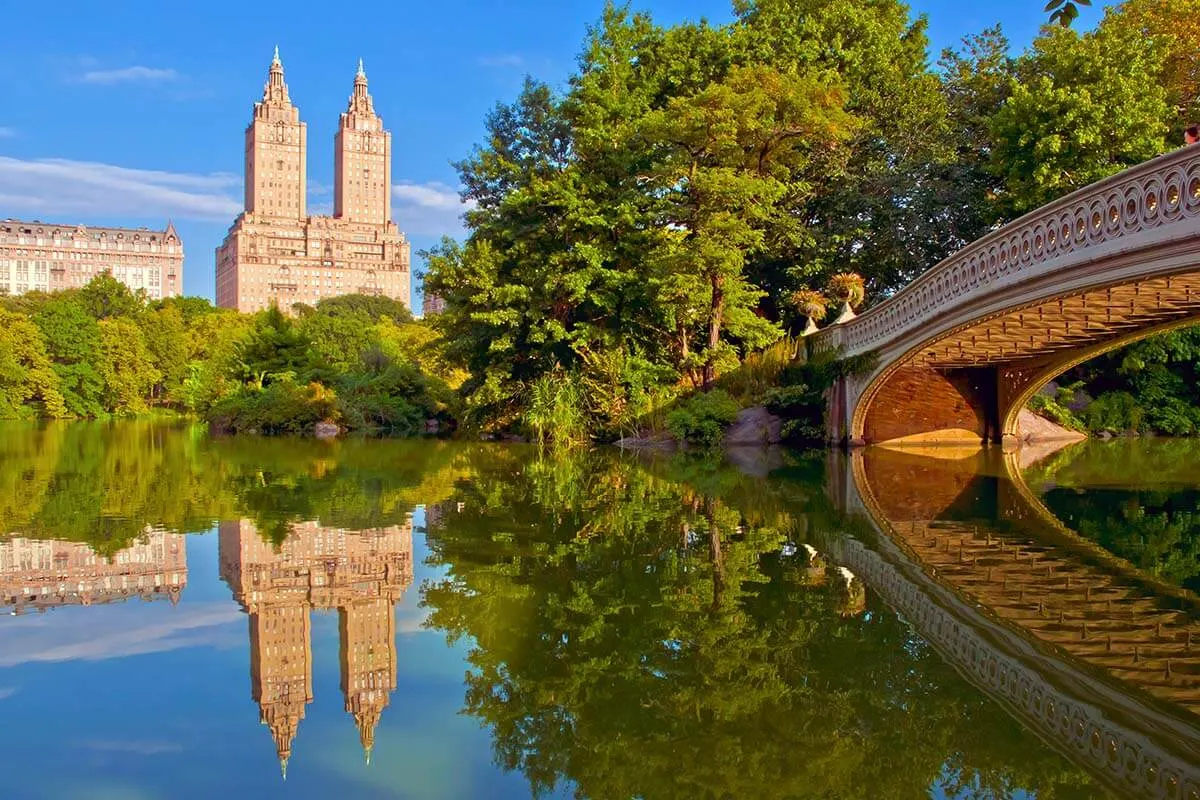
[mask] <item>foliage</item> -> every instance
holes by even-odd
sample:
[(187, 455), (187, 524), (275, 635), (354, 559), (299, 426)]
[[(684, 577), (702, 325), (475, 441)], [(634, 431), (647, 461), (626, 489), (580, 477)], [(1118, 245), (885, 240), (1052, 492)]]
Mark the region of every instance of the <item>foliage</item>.
[(1029, 409), (1061, 426), (1073, 430), (1085, 430), (1085, 424), (1067, 405), (1062, 402), (1061, 398), (1038, 394), (1033, 397), (1028, 404)]
[(669, 414), (666, 421), (668, 430), (679, 441), (710, 448), (720, 444), (724, 436), (725, 429), (736, 420), (740, 407), (722, 388), (696, 394)]
[(404, 435), (423, 433), (428, 419), (450, 424), (458, 412), (453, 392), (439, 372), (454, 377), (436, 333), (412, 319), (401, 303), (385, 298), (348, 295), (323, 302), (296, 321), (274, 308), (252, 316), (214, 307), (206, 300), (178, 297), (151, 303), (104, 272), (82, 289), (5, 299), (0, 326), (0, 419), (82, 417), (143, 414), (155, 407), (200, 415), (224, 429), (270, 433), (307, 432), (316, 421), (337, 421), (344, 428)]
[(865, 301), (865, 283), (863, 277), (856, 273), (839, 273), (834, 275), (829, 279), (828, 288), (831, 295), (838, 300), (849, 304), (851, 308), (857, 308)]
[(761, 350), (748, 354), (737, 368), (719, 377), (716, 387), (726, 391), (744, 408), (760, 402), (780, 381), (783, 373), (803, 351), (803, 338), (784, 336), (774, 344)]
[(154, 367), (140, 328), (128, 319), (114, 318), (100, 320), (100, 354), (99, 371), (105, 387), (103, 401), (104, 411), (117, 414), (135, 414), (146, 410), (145, 398), (162, 377)]
[(522, 420), (540, 447), (552, 442), (557, 447), (569, 447), (586, 443), (588, 434), (578, 376), (561, 373), (544, 374), (530, 385), (530, 397)]
[(1065, 28), (1050, 28), (1034, 42), (1032, 52), (1017, 64), (1006, 103), (992, 117), (992, 168), (1005, 181), (1003, 202), (1010, 214), (1023, 213), (1071, 191), (1162, 153), (1165, 146), (1171, 112), (1161, 80), (1163, 46), (1160, 41), (1146, 38), (1117, 12), (1109, 12), (1096, 30), (1080, 34)]
[(18, 314), (0, 311), (0, 419), (17, 419), (27, 417), (63, 418), (68, 413), (59, 385), (59, 380), (49, 359), (41, 330), (28, 319)]
[(100, 329), (97, 322), (77, 300), (69, 297), (59, 302), (47, 302), (33, 315), (33, 320), (41, 332), (53, 370), (58, 376), (59, 389), (69, 415), (85, 417), (96, 416), (102, 412), (100, 400), (104, 386), (97, 367), (101, 360), (100, 345)]
[(827, 315), (829, 300), (822, 292), (809, 289), (798, 289), (789, 295), (789, 302), (800, 313), (814, 322), (821, 321)]
[(428, 530), (429, 562), (440, 574), (421, 591), (428, 626), (468, 651), (463, 710), (490, 731), (496, 763), (525, 777), (531, 796), (696, 798), (700, 797), (903, 798), (937, 795), (1087, 797), (1099, 791), (1092, 781), (1010, 721), (869, 591), (865, 613), (848, 603), (840, 582), (828, 579), (803, 544), (822, 550), (838, 523), (822, 491), (821, 461), (786, 464), (787, 480), (756, 480), (702, 458), (633, 461), (600, 451), (571, 451), (550, 458), (507, 450), (494, 462), (483, 461), (450, 495), (448, 508)]
[(1091, 0), (1051, 0), (1046, 5), (1044, 11), (1050, 11), (1049, 21), (1052, 25), (1056, 23), (1062, 27), (1070, 27), (1079, 14), (1079, 6), (1091, 6)]
[(304, 385), (297, 384), (291, 376), (283, 376), (262, 387), (251, 385), (243, 386), (236, 392), (218, 401), (209, 412), (209, 419), (217, 430), (235, 433), (296, 434), (310, 432), (316, 423), (325, 421), (338, 422), (340, 415), (335, 392), (315, 382)]
[(1151, 337), (1095, 359), (1071, 370), (1058, 380), (1081, 390), (1091, 401), (1075, 412), (1085, 429), (1094, 433), (1151, 433), (1177, 436), (1200, 435), (1200, 328), (1191, 327)]
[(1143, 39), (1156, 41), (1162, 54), (1159, 81), (1166, 91), (1168, 105), (1174, 116), (1171, 127), (1177, 129), (1196, 122), (1200, 117), (1200, 60), (1196, 55), (1200, 50), (1200, 0), (1125, 0), (1114, 13), (1121, 23), (1136, 31)]
[(827, 391), (839, 379), (872, 371), (876, 358), (874, 352), (851, 358), (838, 358), (832, 353), (816, 353), (803, 362), (793, 362), (780, 375), (777, 387), (766, 395), (764, 404), (770, 412), (782, 418), (781, 435), (784, 442), (804, 446), (819, 446), (830, 440), (830, 434), (841, 435), (828, 430), (825, 417), (827, 403), (825, 397)]

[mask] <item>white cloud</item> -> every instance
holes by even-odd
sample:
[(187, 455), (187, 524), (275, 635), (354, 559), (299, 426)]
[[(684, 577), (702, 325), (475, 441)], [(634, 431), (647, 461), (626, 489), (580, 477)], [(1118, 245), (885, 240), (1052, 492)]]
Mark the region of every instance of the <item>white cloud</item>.
[(0, 700), (3, 700), (13, 696), (17, 693), (18, 689), (14, 687), (0, 687)]
[(50, 625), (42, 615), (13, 618), (5, 622), (6, 650), (0, 656), (0, 668), (40, 662), (95, 661), (161, 652), (193, 647), (217, 647), (235, 645), (244, 638), (244, 616), (233, 603), (223, 602), (171, 607), (164, 603), (151, 614), (142, 606), (99, 606), (58, 609)]
[(524, 58), (518, 54), (503, 54), (499, 55), (479, 57), (478, 62), (481, 66), (492, 68), (514, 68), (523, 66), (525, 62)]
[(307, 181), (307, 193), (310, 198), (329, 196), (333, 194), (335, 187), (331, 184), (326, 184), (311, 180)]
[(405, 182), (393, 185), (393, 217), (400, 229), (410, 235), (439, 236), (445, 235), (454, 236), (460, 235), (464, 229), (461, 215), (472, 206), (463, 203), (457, 190), (440, 182), (418, 183)]
[(86, 71), (78, 78), (79, 82), (102, 85), (109, 85), (121, 83), (148, 83), (172, 81), (180, 76), (174, 69), (166, 68), (155, 68), (139, 65), (121, 68), (90, 70)]
[(95, 751), (110, 753), (125, 753), (134, 755), (151, 756), (167, 753), (176, 753), (183, 752), (184, 748), (181, 744), (175, 742), (150, 740), (88, 740), (78, 743), (84, 748)]
[(222, 221), (230, 221), (243, 209), (239, 194), (241, 178), (228, 173), (195, 174), (131, 168), (99, 163), (58, 159), (23, 160), (0, 155), (0, 216), (47, 219), (56, 216), (99, 217), (134, 217), (146, 219), (176, 218)]
[(0, 126), (0, 139), (7, 138), (11, 138), (15, 137), (17, 133), (15, 128)]

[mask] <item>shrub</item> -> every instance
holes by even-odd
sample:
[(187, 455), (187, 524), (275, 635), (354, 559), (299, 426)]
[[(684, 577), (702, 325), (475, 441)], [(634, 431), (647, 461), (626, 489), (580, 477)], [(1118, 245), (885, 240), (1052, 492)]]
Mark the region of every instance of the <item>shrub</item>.
[(1053, 397), (1039, 394), (1031, 398), (1028, 404), (1030, 410), (1066, 428), (1073, 430), (1084, 430), (1086, 425), (1063, 401), (1063, 390), (1060, 390), (1059, 394)]
[(429, 379), (413, 364), (393, 363), (384, 356), (372, 363), (372, 372), (347, 374), (338, 385), (339, 410), (346, 427), (353, 430), (383, 431), (404, 435), (414, 435), (423, 432), (425, 419), (438, 416), (437, 402), (432, 397)]
[[(827, 437), (824, 422), (825, 403), (823, 390), (811, 388), (807, 381), (799, 380), (772, 390), (767, 396), (764, 404), (770, 412), (782, 418), (781, 437), (787, 443), (808, 445), (823, 444)], [(792, 375), (793, 379), (800, 376)]]
[(1104, 432), (1117, 433), (1143, 430), (1144, 412), (1134, 395), (1124, 392), (1108, 392), (1103, 394), (1083, 410), (1081, 417), (1087, 429), (1092, 432)]
[(575, 374), (557, 370), (540, 376), (530, 387), (528, 404), (522, 416), (522, 422), (540, 446), (550, 443), (558, 447), (583, 445), (589, 440), (589, 428), (579, 376)]
[(209, 415), (209, 421), (218, 429), (236, 433), (247, 432), (259, 432), (269, 434), (296, 434), (309, 432), (319, 421), (340, 421), (337, 397), (334, 391), (318, 383), (301, 385), (287, 379), (279, 379), (263, 389), (252, 385), (245, 386), (214, 404)]
[(736, 420), (739, 408), (735, 401), (723, 390), (715, 389), (709, 392), (696, 395), (667, 416), (667, 428), (678, 440), (707, 447), (713, 447), (720, 444), (724, 436), (725, 428)]

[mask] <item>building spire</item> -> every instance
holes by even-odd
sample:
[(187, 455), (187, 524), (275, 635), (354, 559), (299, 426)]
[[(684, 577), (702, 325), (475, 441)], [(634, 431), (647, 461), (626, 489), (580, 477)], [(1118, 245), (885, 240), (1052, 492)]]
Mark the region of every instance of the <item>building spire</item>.
[(290, 105), (290, 100), (284, 78), (284, 72), (279, 53), (278, 45), (274, 47), (273, 57), (269, 69), (268, 81), (264, 88), (263, 101), (272, 101), (277, 104)]
[(373, 103), (369, 93), (367, 79), (362, 59), (358, 60), (358, 68), (355, 76), (353, 90), (348, 108), (349, 112), (358, 112), (367, 116), (374, 116)]

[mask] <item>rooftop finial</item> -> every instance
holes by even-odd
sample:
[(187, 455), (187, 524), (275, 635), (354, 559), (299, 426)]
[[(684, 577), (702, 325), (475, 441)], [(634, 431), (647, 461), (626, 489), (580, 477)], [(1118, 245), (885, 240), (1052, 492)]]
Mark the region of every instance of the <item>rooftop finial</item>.
[(362, 58), (359, 58), (358, 63), (357, 76), (361, 77), (365, 77), (365, 72)]
[(273, 63), (280, 63), (280, 57), (278, 45), (275, 45), (274, 50), (273, 59)]

